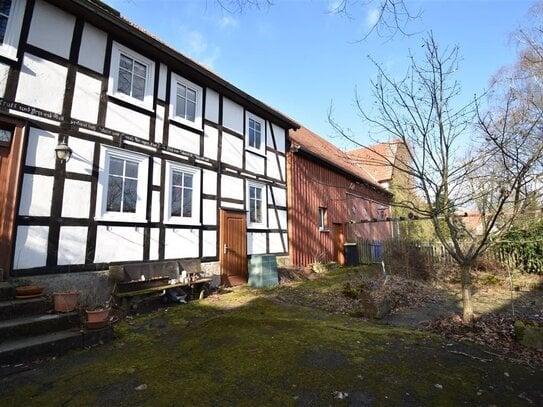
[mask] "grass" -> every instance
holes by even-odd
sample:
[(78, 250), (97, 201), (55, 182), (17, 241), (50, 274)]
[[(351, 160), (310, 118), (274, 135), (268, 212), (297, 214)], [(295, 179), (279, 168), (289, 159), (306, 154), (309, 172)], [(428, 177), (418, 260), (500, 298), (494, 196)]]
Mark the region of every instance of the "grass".
[[(155, 312), (122, 322), (115, 328), (118, 339), (112, 343), (92, 349), (68, 354), (56, 360), (47, 362), (22, 376), (4, 379), (0, 391), (0, 404), (5, 405), (127, 406), (214, 405), (259, 406), (318, 405), (441, 405), (476, 404), (523, 405), (519, 392), (538, 401), (538, 372), (497, 360), (490, 366), (460, 353), (480, 355), (481, 349), (455, 344), (449, 346), (436, 336), (411, 330), (373, 324), (316, 309), (277, 303), (265, 297), (283, 288), (260, 291), (244, 288), (228, 294)], [(333, 272), (322, 279), (303, 283), (297, 289), (318, 290), (339, 289), (350, 270)]]

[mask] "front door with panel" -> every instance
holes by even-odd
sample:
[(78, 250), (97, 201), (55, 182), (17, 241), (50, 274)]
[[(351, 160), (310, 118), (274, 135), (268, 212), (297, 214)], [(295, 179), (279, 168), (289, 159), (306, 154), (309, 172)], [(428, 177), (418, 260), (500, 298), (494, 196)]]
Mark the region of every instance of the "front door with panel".
[(247, 256), (246, 211), (240, 211), (221, 209), (220, 218), (220, 253), (221, 275), (222, 285), (229, 286), (241, 285), (247, 283)]

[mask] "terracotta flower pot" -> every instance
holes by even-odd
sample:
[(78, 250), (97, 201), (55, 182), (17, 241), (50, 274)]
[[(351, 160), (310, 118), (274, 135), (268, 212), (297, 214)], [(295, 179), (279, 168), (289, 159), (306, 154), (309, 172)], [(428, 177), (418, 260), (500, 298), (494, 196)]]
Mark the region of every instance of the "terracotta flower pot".
[(53, 294), (53, 298), (54, 310), (58, 312), (69, 312), (74, 311), (78, 304), (79, 292), (57, 292)]
[(102, 308), (94, 310), (86, 310), (86, 328), (100, 328), (106, 326), (109, 320), (109, 316), (110, 308)]
[(29, 298), (33, 298), (41, 296), (44, 289), (44, 287), (43, 286), (31, 285), (27, 285), (29, 286), (24, 286), (16, 287), (16, 298), (22, 298), (20, 299)]

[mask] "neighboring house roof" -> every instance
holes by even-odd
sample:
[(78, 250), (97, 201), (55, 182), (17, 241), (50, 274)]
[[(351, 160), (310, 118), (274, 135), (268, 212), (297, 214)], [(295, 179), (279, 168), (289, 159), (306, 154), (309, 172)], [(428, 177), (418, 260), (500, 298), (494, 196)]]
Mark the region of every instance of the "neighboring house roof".
[(308, 129), (304, 127), (300, 127), (297, 131), (289, 130), (289, 136), (292, 143), (292, 148), (300, 150), (315, 157), (340, 170), (363, 181), (368, 184), (376, 187), (380, 190), (388, 192), (380, 186), (376, 179), (365, 169), (355, 164), (351, 158), (346, 153)]
[(380, 183), (392, 180), (394, 164), (398, 148), (399, 142), (391, 142), (389, 143), (382, 143), (346, 152), (356, 164), (362, 167), (367, 171)]
[(244, 99), (258, 108), (271, 113), (290, 128), (299, 128), (300, 126), (297, 122), (264, 103), (241, 90), (225, 80), (215, 73), (176, 50), (163, 41), (132, 22), (121, 16), (118, 11), (99, 0), (73, 0), (69, 3), (64, 0), (47, 0), (50, 2), (57, 5), (62, 9), (69, 11), (76, 7), (81, 7), (89, 13), (89, 21), (98, 24), (100, 19), (111, 23), (118, 28), (126, 32), (130, 33), (149, 45), (165, 53), (170, 58), (182, 63), (194, 70), (199, 74), (208, 78), (214, 83), (229, 91), (238, 97)]

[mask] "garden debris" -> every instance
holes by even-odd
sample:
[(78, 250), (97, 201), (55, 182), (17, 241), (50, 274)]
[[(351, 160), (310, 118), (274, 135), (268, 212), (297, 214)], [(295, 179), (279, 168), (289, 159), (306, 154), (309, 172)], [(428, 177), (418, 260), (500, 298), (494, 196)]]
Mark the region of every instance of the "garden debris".
[(514, 324), (517, 319), (510, 315), (501, 313), (491, 313), (480, 316), (470, 323), (465, 324), (460, 316), (456, 315), (449, 317), (442, 317), (424, 324), (424, 329), (437, 333), (448, 339), (460, 341), (468, 341), (494, 349), (499, 353), (485, 352), (502, 358), (506, 357), (515, 359), (531, 366), (539, 366), (543, 367), (543, 351), (522, 346), (516, 340), (514, 328)]

